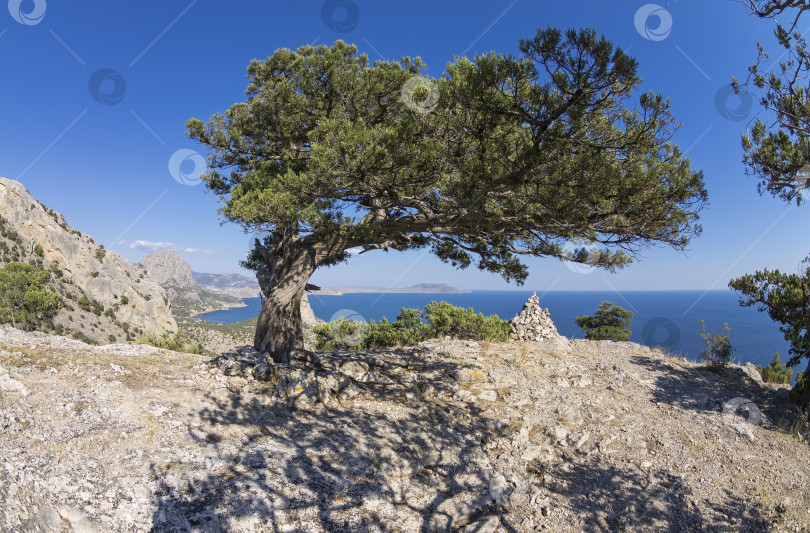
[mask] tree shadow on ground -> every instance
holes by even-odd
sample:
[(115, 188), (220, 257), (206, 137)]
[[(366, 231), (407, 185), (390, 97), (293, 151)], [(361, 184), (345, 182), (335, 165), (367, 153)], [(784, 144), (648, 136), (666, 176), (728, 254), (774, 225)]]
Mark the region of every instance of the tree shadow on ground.
[(759, 504), (753, 500), (744, 501), (724, 489), (722, 503), (703, 503), (698, 501), (678, 475), (652, 468), (642, 469), (630, 463), (620, 464), (606, 464), (603, 457), (593, 457), (577, 462), (566, 462), (547, 471), (547, 487), (551, 494), (565, 498), (572, 511), (577, 514), (585, 533), (601, 533), (621, 531), (690, 532), (760, 532), (771, 529)]
[(763, 426), (770, 429), (779, 428), (781, 421), (793, 419), (799, 413), (788, 400), (786, 392), (760, 384), (737, 367), (716, 370), (706, 366), (681, 366), (663, 359), (643, 356), (632, 356), (630, 362), (647, 370), (655, 376), (655, 381), (651, 388), (652, 401), (673, 406), (681, 409), (707, 413), (711, 412), (715, 413), (722, 412), (725, 403), (735, 398), (742, 398), (752, 401), (763, 415), (772, 423)]
[[(434, 395), (448, 385), (446, 376), (456, 365), (446, 364), (422, 364), (410, 360), (409, 374), (420, 377), (418, 391), (433, 391), (430, 398), (407, 399), (403, 393), (414, 390), (411, 384), (402, 384), (393, 370), (380, 370), (380, 380), (360, 385), (364, 393), (354, 400), (295, 411), (288, 404), (236, 390), (224, 398), (208, 394), (207, 407), (197, 414), (205, 435), (202, 444), (209, 458), (198, 460), (182, 474), (171, 475), (159, 467), (152, 468), (159, 484), (152, 532), (189, 531), (328, 531), (333, 532), (429, 530), (438, 505), (453, 494), (478, 492), (489, 483), (489, 474), (476, 461), (482, 442), (495, 436), (490, 423), (473, 404), (453, 405)], [(397, 523), (390, 523), (392, 516), (398, 517)]]

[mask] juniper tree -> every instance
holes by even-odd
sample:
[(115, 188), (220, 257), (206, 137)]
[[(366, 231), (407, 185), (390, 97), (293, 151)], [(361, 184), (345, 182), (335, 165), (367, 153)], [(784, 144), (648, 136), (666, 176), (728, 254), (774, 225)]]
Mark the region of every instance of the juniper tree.
[(253, 60), (248, 67), (247, 100), (204, 122), (194, 118), (187, 122), (187, 134), (210, 149), (204, 181), (222, 199), (221, 216), (249, 231), (267, 231), (267, 237), (257, 240), (244, 264), (256, 271), (264, 298), (254, 341), (255, 348), (270, 353), (275, 361), (286, 361), (303, 346), (299, 304), (314, 269), (347, 260), (347, 250), (409, 250), (427, 248), (445, 263), (464, 269), (472, 264), (521, 284), (528, 274), (520, 256), (546, 256), (613, 269), (624, 267), (648, 244), (665, 244), (681, 250), (701, 230), (696, 221), (707, 197), (701, 175), (669, 140), (678, 126), (664, 96), (638, 92), (637, 62), (592, 30), (562, 32), (549, 28), (520, 43), (519, 56), (492, 53), (451, 61), (440, 78), (425, 78), (425, 66), (419, 58), (372, 62), (349, 43), (278, 50), (264, 61)]
[[(742, 134), (746, 171), (759, 179), (758, 187), (761, 194), (767, 192), (786, 201), (801, 204), (808, 188), (810, 176), (810, 90), (806, 84), (810, 73), (810, 56), (805, 39), (796, 29), (800, 18), (810, 7), (805, 0), (740, 0), (753, 13), (761, 18), (774, 19), (780, 15), (787, 25), (777, 21), (775, 33), (781, 51), (779, 65), (769, 65), (770, 56), (758, 43), (759, 57), (757, 63), (749, 68), (748, 85), (764, 91), (760, 98), (768, 124), (759, 117), (750, 134)], [(804, 357), (808, 359), (808, 367), (792, 392), (792, 398), (805, 405), (810, 404), (810, 381), (804, 376), (810, 376), (810, 289), (810, 255), (801, 264), (798, 274), (789, 274), (766, 269), (731, 280), (728, 286), (741, 293), (740, 304), (746, 306), (758, 305), (758, 311), (766, 311), (774, 321), (778, 322), (786, 340), (791, 344), (789, 366), (798, 365)], [(740, 90), (741, 85), (735, 80), (735, 89)]]
[[(749, 132), (743, 134), (744, 161), (748, 174), (757, 178), (760, 193), (768, 192), (789, 201), (803, 202), (802, 191), (808, 188), (810, 172), (810, 89), (807, 82), (810, 75), (810, 55), (805, 38), (796, 28), (803, 13), (810, 9), (805, 0), (739, 0), (754, 14), (761, 18), (774, 20), (781, 15), (783, 23), (777, 21), (774, 32), (779, 48), (770, 52), (778, 54), (779, 63), (772, 63), (769, 52), (758, 42), (758, 62), (749, 68), (749, 74), (745, 84), (759, 95), (759, 101), (765, 112), (756, 122)], [(742, 89), (740, 82), (734, 78), (732, 84), (739, 93)]]
[(574, 318), (576, 323), (585, 333), (585, 338), (591, 340), (606, 340), (629, 341), (632, 333), (629, 329), (634, 313), (608, 301), (600, 303), (594, 315), (585, 315)]

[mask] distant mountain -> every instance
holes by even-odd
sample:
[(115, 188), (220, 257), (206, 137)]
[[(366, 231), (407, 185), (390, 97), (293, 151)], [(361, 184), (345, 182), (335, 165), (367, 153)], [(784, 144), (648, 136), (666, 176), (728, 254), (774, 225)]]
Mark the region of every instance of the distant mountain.
[(175, 309), (175, 315), (179, 310), (183, 316), (242, 305), (240, 299), (235, 297), (217, 294), (207, 290), (196, 281), (189, 266), (176, 250), (164, 250), (143, 257), (140, 264), (151, 273), (162, 287), (167, 291), (168, 297)]
[(0, 266), (14, 261), (38, 264), (51, 271), (50, 289), (58, 293), (66, 305), (59, 312), (54, 320), (57, 333), (103, 344), (139, 336), (146, 333), (177, 332), (177, 325), (171, 314), (167, 294), (154, 277), (141, 268), (115, 253), (105, 249), (90, 237), (70, 227), (61, 214), (42, 205), (18, 182), (0, 177), (0, 218), (3, 228), (0, 244)]
[(251, 278), (237, 274), (223, 273), (219, 274), (192, 272), (193, 279), (211, 293), (239, 298), (251, 298), (258, 297), (260, 290), (258, 283), (255, 277)]
[(451, 286), (443, 283), (422, 283), (402, 288), (388, 288), (361, 286), (352, 286), (336, 288), (323, 288), (318, 291), (313, 291), (312, 294), (323, 295), (339, 295), (349, 293), (416, 293), (439, 294), (457, 294), (470, 293), (470, 290)]
[[(257, 280), (236, 274), (217, 274), (192, 272), (190, 267), (176, 250), (165, 250), (142, 257), (141, 263), (159, 282), (166, 290), (174, 306), (178, 319), (184, 319), (190, 316), (214, 310), (242, 306), (241, 298), (257, 298), (260, 292)], [(301, 302), (302, 319), (305, 323), (317, 325), (320, 321), (315, 316), (306, 297)]]

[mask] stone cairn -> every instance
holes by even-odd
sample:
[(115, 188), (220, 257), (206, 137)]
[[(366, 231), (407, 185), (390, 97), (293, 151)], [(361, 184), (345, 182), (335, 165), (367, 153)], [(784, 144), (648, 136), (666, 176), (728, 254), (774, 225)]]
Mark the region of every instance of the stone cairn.
[(510, 339), (520, 341), (539, 341), (544, 339), (555, 338), (560, 336), (555, 326), (550, 317), (548, 309), (540, 307), (538, 296), (534, 293), (527, 301), (524, 305), (520, 313), (509, 321), (512, 326), (512, 331), (510, 334)]

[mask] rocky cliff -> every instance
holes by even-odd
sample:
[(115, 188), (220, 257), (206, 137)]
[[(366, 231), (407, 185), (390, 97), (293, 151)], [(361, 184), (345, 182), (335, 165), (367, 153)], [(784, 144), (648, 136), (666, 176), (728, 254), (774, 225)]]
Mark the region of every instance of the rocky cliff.
[(67, 305), (60, 311), (54, 321), (59, 330), (83, 339), (104, 343), (150, 333), (176, 332), (177, 326), (170, 311), (167, 294), (153, 277), (114, 252), (108, 251), (90, 237), (70, 227), (62, 215), (42, 205), (18, 182), (0, 177), (0, 215), (14, 236), (10, 251), (3, 254), (3, 261), (37, 261), (52, 272), (52, 287), (60, 294)]
[(185, 299), (199, 301), (201, 288), (195, 280), (189, 266), (176, 250), (164, 250), (143, 257), (140, 264), (151, 273), (160, 285), (166, 289), (170, 300)]

